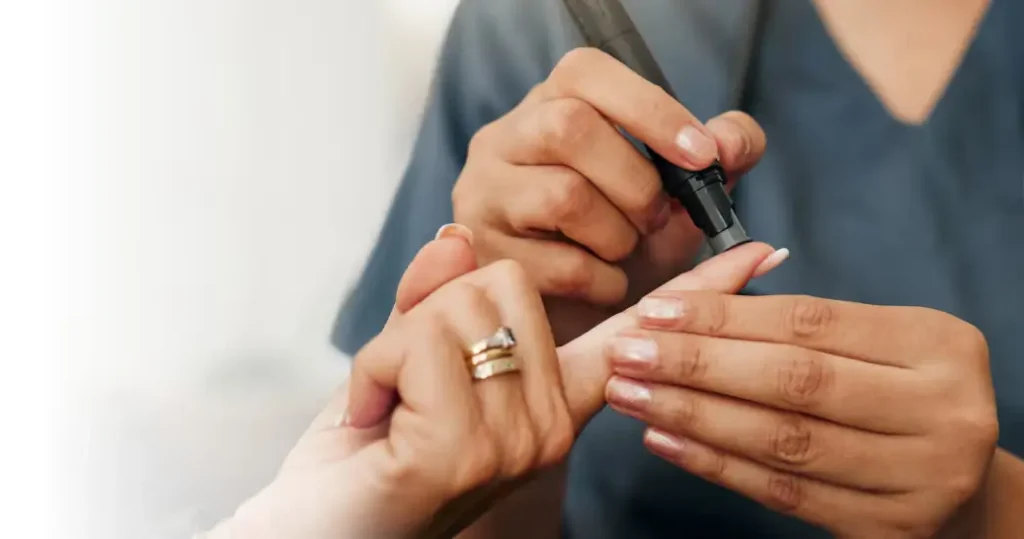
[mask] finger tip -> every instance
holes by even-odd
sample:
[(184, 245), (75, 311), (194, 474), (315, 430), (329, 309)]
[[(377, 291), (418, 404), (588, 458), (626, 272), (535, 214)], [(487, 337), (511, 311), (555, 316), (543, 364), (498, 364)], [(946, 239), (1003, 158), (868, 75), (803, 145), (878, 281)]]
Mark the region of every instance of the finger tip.
[(435, 240), (451, 237), (457, 237), (463, 239), (472, 246), (473, 241), (473, 231), (464, 225), (457, 223), (449, 223), (440, 227), (435, 235)]
[(723, 253), (718, 257), (727, 256), (738, 258), (745, 258), (752, 261), (756, 260), (757, 264), (761, 264), (766, 259), (776, 252), (775, 248), (769, 244), (758, 241), (752, 241), (734, 248)]
[(439, 239), (429, 242), (417, 253), (400, 280), (396, 294), (395, 308), (398, 313), (405, 312), (439, 287), (451, 280), (477, 269), (476, 255), (469, 240), (458, 232), (446, 233), (451, 235), (443, 235), (439, 233)]
[(790, 252), (788, 248), (780, 248), (772, 252), (765, 258), (761, 262), (754, 271), (754, 277), (760, 277), (772, 271), (778, 267), (788, 259), (790, 255)]
[(680, 151), (682, 160), (686, 162), (681, 165), (694, 170), (701, 170), (711, 165), (718, 157), (718, 145), (713, 135), (707, 128), (697, 125), (686, 125), (679, 131), (674, 142), (676, 146)]

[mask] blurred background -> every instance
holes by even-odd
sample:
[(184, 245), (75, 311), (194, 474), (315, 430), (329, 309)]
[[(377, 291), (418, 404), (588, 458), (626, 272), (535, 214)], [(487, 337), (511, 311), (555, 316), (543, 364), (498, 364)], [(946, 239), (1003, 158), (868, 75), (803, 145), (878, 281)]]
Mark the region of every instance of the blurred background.
[[(346, 373), (347, 361), (327, 340), (339, 304), (366, 259), (408, 156), (438, 47), (457, 0), (90, 0), (11, 8), (51, 29), (57, 41), (41, 40), (29, 30), (14, 34), (8, 54), (14, 59), (27, 50), (48, 59), (39, 79), (54, 104), (40, 107), (60, 155), (38, 156), (68, 182), (37, 192), (59, 216), (46, 220), (53, 273), (36, 279), (62, 315), (39, 336), (39, 342), (61, 342), (60, 361), (39, 374), (49, 392), (61, 394), (53, 415), (31, 422), (55, 427), (60, 468), (49, 468), (69, 524), (58, 536), (113, 539), (180, 538), (212, 525), (271, 478), (287, 450)], [(16, 107), (28, 122), (38, 124), (22, 105)], [(32, 169), (34, 156), (25, 156), (24, 167)], [(25, 88), (26, 104), (38, 96)]]

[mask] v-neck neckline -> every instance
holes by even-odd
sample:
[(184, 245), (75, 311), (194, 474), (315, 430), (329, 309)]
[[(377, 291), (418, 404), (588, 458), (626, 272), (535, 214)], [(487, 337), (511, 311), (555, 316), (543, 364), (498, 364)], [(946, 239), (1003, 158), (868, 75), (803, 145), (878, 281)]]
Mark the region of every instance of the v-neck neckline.
[(887, 121), (907, 131), (924, 131), (943, 115), (944, 110), (948, 107), (947, 102), (955, 98), (956, 93), (963, 84), (962, 79), (967, 76), (966, 71), (972, 66), (981, 51), (983, 34), (989, 31), (988, 27), (993, 24), (993, 13), (1000, 0), (991, 0), (971, 34), (970, 41), (962, 53), (953, 73), (947, 81), (927, 115), (920, 123), (907, 122), (898, 118), (886, 104), (858, 67), (853, 64), (831, 33), (812, 0), (806, 0), (806, 6), (811, 12), (814, 23), (814, 31), (818, 33), (820, 38), (826, 41), (827, 53), (841, 65), (839, 70), (843, 76), (855, 79), (854, 83), (858, 93), (864, 93), (875, 109), (886, 117)]

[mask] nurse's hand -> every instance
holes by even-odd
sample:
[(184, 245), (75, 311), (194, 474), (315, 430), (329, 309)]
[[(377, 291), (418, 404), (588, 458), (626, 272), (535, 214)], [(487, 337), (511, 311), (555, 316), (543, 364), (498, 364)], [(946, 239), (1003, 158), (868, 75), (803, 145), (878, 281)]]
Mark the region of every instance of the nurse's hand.
[(633, 301), (691, 266), (704, 237), (679, 205), (669, 199), (651, 162), (618, 131), (620, 127), (676, 164), (691, 169), (705, 168), (717, 157), (733, 179), (758, 162), (765, 148), (765, 134), (753, 119), (742, 112), (728, 112), (703, 124), (693, 114), (662, 90), (600, 50), (585, 48), (568, 52), (545, 81), (534, 88), (514, 110), (478, 131), (470, 144), (466, 164), (453, 190), (455, 221), (473, 229), (477, 253), (482, 263), (508, 258), (521, 263), (543, 296), (580, 300), (589, 305), (620, 306), (628, 298)]
[(993, 458), (998, 430), (986, 340), (976, 328), (947, 314), (923, 308), (885, 307), (794, 296), (745, 297), (708, 293), (659, 291), (639, 304), (639, 327), (624, 331), (608, 342), (607, 351), (617, 375), (607, 385), (607, 398), (613, 407), (650, 425), (644, 438), (648, 449), (692, 473), (750, 497), (770, 507), (826, 528), (841, 537), (926, 537), (938, 531), (977, 491)]

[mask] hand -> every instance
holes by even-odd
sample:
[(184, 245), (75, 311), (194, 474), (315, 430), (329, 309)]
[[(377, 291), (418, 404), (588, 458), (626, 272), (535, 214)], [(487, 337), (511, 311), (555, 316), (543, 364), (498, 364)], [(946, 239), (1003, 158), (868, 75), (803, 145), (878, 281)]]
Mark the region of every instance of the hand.
[(745, 297), (705, 293), (664, 291), (642, 301), (638, 309), (641, 329), (623, 330), (606, 348), (617, 375), (608, 385), (607, 398), (614, 408), (650, 424), (644, 440), (650, 450), (688, 471), (845, 537), (921, 537), (933, 535), (977, 490), (993, 455), (998, 432), (985, 338), (974, 327), (947, 314), (923, 308), (883, 307), (805, 297)]
[[(603, 388), (611, 373), (608, 364), (594, 360), (607, 336), (634, 323), (631, 311), (617, 315), (584, 336), (559, 349), (557, 366), (551, 360), (554, 352), (537, 296), (514, 263), (495, 264), (477, 272), (470, 242), (446, 238), (427, 245), (414, 260), (399, 286), (395, 310), (383, 333), (358, 355), (350, 387), (343, 387), (294, 448), (275, 481), (211, 534), (210, 538), (293, 539), (408, 536), (426, 530), (451, 530), (472, 521), (525, 476), (563, 458), (574, 435), (603, 404)], [(530, 358), (520, 381), (496, 379), (470, 385), (461, 349), (467, 342), (461, 332), (498, 324), (495, 313), (520, 336), (519, 356)], [(726, 292), (740, 289), (753, 274), (768, 271), (776, 262), (768, 245), (751, 243), (708, 261), (669, 283), (674, 289), (708, 289)], [(470, 236), (458, 226), (443, 228), (441, 235)]]
[(539, 85), (511, 112), (480, 130), (470, 144), (466, 165), (453, 190), (455, 220), (473, 229), (478, 255), (483, 263), (508, 257), (521, 263), (544, 297), (568, 298), (599, 306), (622, 306), (689, 268), (704, 237), (679, 205), (670, 201), (651, 162), (616, 129), (621, 127), (672, 162), (691, 169), (705, 168), (719, 155), (722, 165), (733, 178), (755, 165), (765, 148), (765, 135), (753, 119), (741, 112), (728, 112), (702, 125), (688, 110), (662, 90), (601, 51), (584, 47), (566, 54), (545, 82)]
[[(385, 329), (356, 356), (347, 396), (342, 392), (292, 451), (280, 474), (266, 490), (244, 506), (221, 532), (225, 537), (354, 538), (403, 537), (419, 534), (438, 515), (460, 524), (462, 515), (449, 513), (454, 500), (475, 489), (488, 488), (561, 460), (569, 449), (574, 431), (564, 398), (554, 345), (539, 296), (514, 262), (497, 263), (442, 283), (463, 268), (469, 243), (443, 239), (426, 246), (408, 270), (419, 278), (403, 280), (395, 313)], [(469, 346), (504, 325), (511, 327), (518, 342), (514, 352), (521, 362), (521, 372), (472, 382), (465, 354)], [(340, 404), (350, 403), (341, 429), (336, 421)], [(454, 271), (444, 253), (462, 261)]]

